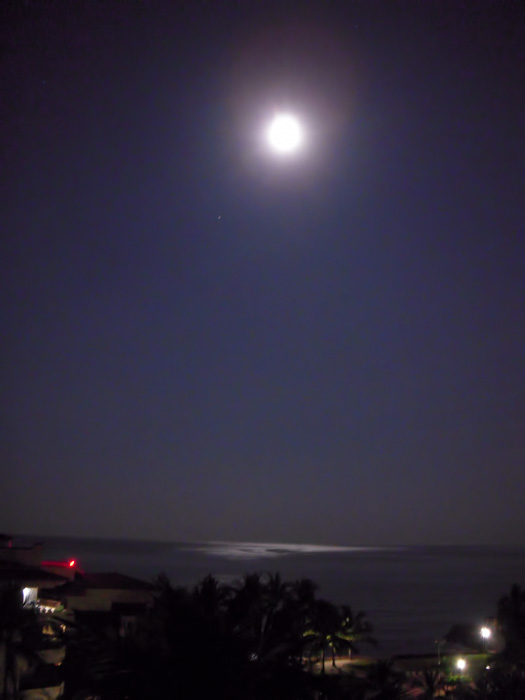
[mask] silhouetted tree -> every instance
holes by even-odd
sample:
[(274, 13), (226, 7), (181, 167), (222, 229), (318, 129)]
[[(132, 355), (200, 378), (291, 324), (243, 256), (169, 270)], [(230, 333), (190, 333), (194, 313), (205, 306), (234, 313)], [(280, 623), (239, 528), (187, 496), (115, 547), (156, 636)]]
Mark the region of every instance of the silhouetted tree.
[(321, 673), (325, 672), (326, 649), (328, 649), (332, 657), (332, 665), (335, 666), (335, 653), (347, 642), (339, 637), (339, 632), (341, 631), (342, 619), (341, 613), (338, 607), (332, 603), (321, 599), (316, 601), (312, 607), (310, 619), (308, 621), (308, 626), (303, 635), (306, 639), (310, 650), (321, 654)]
[(24, 608), (22, 591), (19, 586), (13, 583), (7, 583), (0, 587), (0, 646), (3, 652), (2, 657), (3, 670), (2, 689), (2, 699), (9, 697), (17, 698), (19, 681), (17, 663), (17, 655), (22, 628), (35, 620), (34, 612)]
[(359, 611), (355, 616), (349, 606), (343, 605), (341, 609), (342, 618), (340, 631), (338, 635), (340, 639), (346, 643), (349, 654), (360, 652), (356, 644), (360, 643), (376, 644), (376, 639), (372, 636), (373, 628), (363, 611)]
[(376, 643), (371, 634), (373, 628), (362, 611), (354, 615), (349, 606), (337, 606), (332, 603), (321, 599), (314, 602), (311, 607), (310, 617), (307, 621), (307, 627), (303, 634), (310, 650), (321, 654), (321, 673), (325, 672), (325, 664), (326, 650), (328, 649), (332, 659), (332, 667), (336, 666), (335, 658), (338, 653), (349, 653), (358, 651), (356, 643), (360, 641), (363, 642)]
[(464, 688), (462, 698), (477, 700), (524, 700), (525, 696), (525, 673), (523, 669), (513, 664), (510, 664), (504, 661), (496, 661), (496, 663), (491, 665), (476, 681), (474, 688)]
[(519, 585), (515, 584), (511, 588), (510, 593), (504, 596), (498, 601), (497, 612), (497, 621), (506, 643), (504, 651), (505, 656), (516, 659), (525, 657), (525, 593)]
[(433, 700), (443, 689), (443, 679), (441, 674), (439, 671), (432, 669), (425, 669), (414, 679), (414, 687), (422, 689), (422, 693), (418, 697), (422, 700)]
[[(370, 628), (363, 624), (362, 614), (353, 617), (350, 608), (341, 608), (315, 598), (316, 585), (306, 579), (293, 585), (282, 580), (278, 574), (248, 574), (236, 586), (226, 586), (210, 575), (190, 590), (172, 586), (166, 576), (157, 579), (157, 594), (152, 609), (130, 637), (113, 641), (119, 673), (99, 683), (94, 673), (84, 675), (87, 687), (93, 686), (102, 700), (145, 700), (163, 697), (175, 697), (179, 700), (198, 700), (212, 697), (218, 700), (313, 700), (320, 697), (324, 687), (319, 676), (305, 671), (302, 652), (307, 642), (319, 643), (323, 656), (327, 647), (334, 653), (340, 643), (348, 648), (350, 641)], [(347, 679), (338, 683), (326, 682), (325, 691), (330, 686), (330, 697), (344, 697), (353, 680)], [(345, 696), (358, 698), (363, 685), (354, 679), (353, 693)], [(307, 622), (311, 628), (315, 619), (317, 625), (315, 635), (305, 635)], [(95, 668), (99, 667), (96, 655), (91, 654), (90, 658)]]
[(406, 686), (406, 677), (404, 673), (395, 669), (392, 661), (380, 660), (368, 670), (367, 678), (371, 694), (370, 696), (371, 700), (403, 700), (409, 697), (409, 692)]
[(228, 603), (232, 596), (233, 592), (231, 587), (220, 583), (215, 577), (208, 575), (200, 582), (195, 586), (192, 592), (192, 600), (196, 607), (206, 619), (217, 621), (224, 618), (227, 608)]

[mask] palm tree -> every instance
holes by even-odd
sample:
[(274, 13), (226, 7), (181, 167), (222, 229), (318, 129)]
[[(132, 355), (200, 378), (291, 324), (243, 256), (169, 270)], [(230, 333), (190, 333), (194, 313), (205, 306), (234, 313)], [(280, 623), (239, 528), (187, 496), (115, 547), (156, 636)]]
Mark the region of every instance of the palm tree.
[(292, 585), (292, 590), (295, 600), (302, 605), (307, 606), (314, 602), (319, 586), (312, 580), (308, 578), (302, 578), (295, 581)]
[(525, 696), (525, 671), (514, 665), (503, 662), (500, 662), (495, 665), (491, 665), (490, 669), (484, 673), (477, 679), (475, 688), (470, 690), (466, 689), (462, 697), (472, 698), (474, 700), (522, 700)]
[(245, 575), (243, 579), (235, 587), (228, 608), (228, 622), (233, 634), (244, 640), (249, 650), (250, 655), (256, 656), (260, 640), (262, 626), (264, 586), (259, 573)]
[(371, 697), (371, 700), (403, 700), (409, 696), (405, 681), (406, 681), (405, 674), (395, 669), (392, 661), (380, 660), (371, 668), (367, 676), (370, 687), (374, 693)]
[(509, 595), (504, 596), (498, 601), (497, 614), (497, 620), (506, 644), (504, 655), (512, 657), (520, 657), (524, 655), (525, 649), (525, 593), (519, 585), (515, 584), (511, 587)]
[(358, 653), (357, 643), (363, 642), (375, 645), (377, 643), (375, 638), (372, 636), (373, 628), (371, 624), (367, 619), (365, 613), (361, 611), (354, 615), (351, 608), (348, 606), (344, 605), (341, 607), (342, 617), (341, 629), (339, 633), (339, 637), (346, 642), (349, 655), (353, 653)]
[(284, 619), (289, 619), (289, 607), (291, 603), (290, 584), (283, 582), (279, 574), (268, 574), (263, 578), (259, 573), (246, 575), (235, 589), (228, 606), (228, 613), (232, 631), (243, 639), (249, 648), (249, 653), (254, 660), (262, 658), (270, 654), (274, 654), (288, 647), (290, 624), (284, 625)]
[(198, 700), (209, 697), (232, 700), (245, 697), (249, 666), (247, 646), (237, 630), (233, 630), (229, 616), (230, 598), (231, 594), (227, 586), (223, 586), (210, 575), (190, 590), (171, 586), (168, 580), (164, 578), (160, 581), (161, 587), (151, 611), (132, 637), (126, 639), (122, 655), (125, 666), (133, 671), (135, 686), (128, 695), (132, 698), (175, 697), (185, 700)]
[(334, 604), (322, 599), (315, 601), (312, 607), (310, 619), (308, 621), (308, 626), (302, 635), (308, 640), (310, 649), (321, 654), (321, 673), (325, 672), (326, 649), (329, 648), (332, 658), (332, 666), (335, 667), (335, 655), (347, 642), (340, 635), (343, 619), (340, 609)]
[(414, 686), (423, 690), (423, 694), (419, 696), (422, 700), (433, 700), (443, 688), (443, 679), (441, 674), (439, 671), (432, 669), (424, 669), (414, 682)]
[(339, 653), (354, 653), (358, 651), (356, 643), (360, 642), (375, 643), (375, 639), (371, 636), (372, 626), (367, 619), (364, 612), (359, 612), (355, 616), (349, 606), (338, 606), (323, 600), (316, 600), (311, 607), (311, 614), (304, 635), (310, 642), (310, 648), (321, 653), (321, 671), (325, 671), (325, 654), (327, 647), (330, 651), (332, 659), (332, 667), (336, 666), (335, 656)]
[[(304, 632), (312, 626), (310, 622), (314, 614), (314, 608), (316, 601), (316, 594), (318, 587), (310, 578), (302, 578), (291, 584), (290, 597), (290, 625), (292, 629), (291, 633), (295, 641), (295, 653), (297, 662), (302, 662), (305, 652), (308, 648), (312, 648), (310, 641), (305, 638)], [(308, 662), (311, 663), (311, 655), (309, 653)]]
[(288, 609), (291, 603), (291, 584), (283, 581), (278, 573), (267, 575), (267, 580), (263, 589), (261, 632), (258, 651), (259, 658), (269, 653), (275, 654), (288, 651), (289, 645), (289, 618)]
[[(3, 671), (2, 700), (10, 696), (18, 699), (18, 687), (17, 658), (16, 650), (17, 644), (17, 638), (22, 627), (33, 615), (23, 608), (22, 592), (16, 584), (9, 583), (0, 589), (0, 644), (3, 648)], [(11, 685), (12, 690), (9, 694), (9, 685)]]
[(69, 640), (62, 671), (67, 697), (75, 697), (83, 692), (90, 695), (104, 696), (107, 692), (117, 693), (117, 688), (124, 691), (131, 683), (133, 673), (129, 666), (123, 666), (119, 657), (119, 641), (106, 637), (103, 631), (84, 625), (75, 627), (73, 638)]
[(232, 590), (229, 586), (222, 584), (212, 575), (208, 575), (199, 583), (194, 588), (192, 592), (192, 601), (198, 611), (207, 619), (217, 622), (223, 618), (227, 608), (227, 604), (232, 595)]

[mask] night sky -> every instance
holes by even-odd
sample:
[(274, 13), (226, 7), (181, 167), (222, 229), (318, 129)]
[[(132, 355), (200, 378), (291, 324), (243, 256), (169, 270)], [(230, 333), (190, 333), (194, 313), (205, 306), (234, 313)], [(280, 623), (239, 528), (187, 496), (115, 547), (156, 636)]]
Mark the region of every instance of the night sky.
[[(0, 278), (2, 287), (0, 529), (8, 532), (176, 540), (242, 540), (352, 545), (411, 544), (525, 544), (525, 16), (520, 2), (402, 0), (323, 1), (194, 0), (13, 2), (2, 3), (1, 116), (2, 161)], [(270, 118), (280, 109), (296, 114), (305, 129), (305, 146), (286, 158), (272, 152), (263, 137)]]

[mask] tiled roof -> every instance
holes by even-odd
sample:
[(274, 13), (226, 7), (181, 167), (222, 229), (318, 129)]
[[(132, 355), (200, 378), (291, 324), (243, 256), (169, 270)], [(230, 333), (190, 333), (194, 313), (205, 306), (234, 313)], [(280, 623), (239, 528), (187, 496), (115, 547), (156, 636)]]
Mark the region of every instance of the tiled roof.
[(87, 590), (99, 589), (112, 590), (135, 590), (152, 591), (156, 588), (151, 584), (120, 573), (110, 572), (112, 573), (85, 573), (76, 577), (74, 581), (67, 583), (60, 587), (60, 593), (67, 595), (80, 595)]
[(47, 586), (55, 584), (59, 584), (67, 579), (64, 577), (44, 570), (37, 567), (27, 566), (14, 561), (0, 561), (0, 582), (10, 582), (18, 584), (22, 586), (37, 587)]

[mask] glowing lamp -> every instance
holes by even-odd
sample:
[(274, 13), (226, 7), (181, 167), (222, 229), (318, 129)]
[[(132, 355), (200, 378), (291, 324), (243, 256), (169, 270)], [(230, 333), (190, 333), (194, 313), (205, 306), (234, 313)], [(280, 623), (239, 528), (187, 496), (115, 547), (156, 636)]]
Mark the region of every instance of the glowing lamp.
[(69, 567), (74, 567), (76, 562), (74, 559), (69, 562)]

